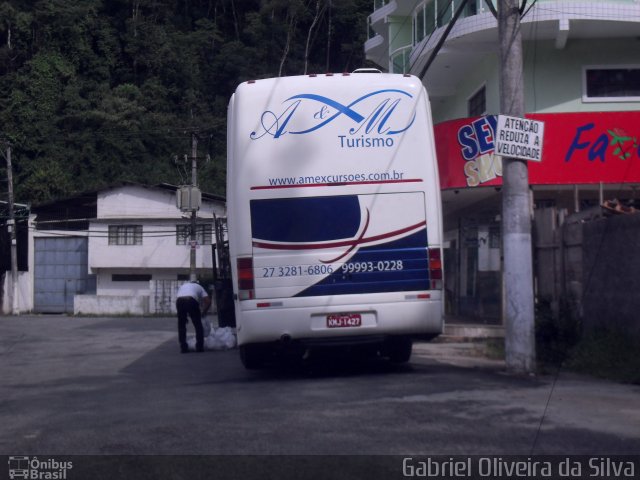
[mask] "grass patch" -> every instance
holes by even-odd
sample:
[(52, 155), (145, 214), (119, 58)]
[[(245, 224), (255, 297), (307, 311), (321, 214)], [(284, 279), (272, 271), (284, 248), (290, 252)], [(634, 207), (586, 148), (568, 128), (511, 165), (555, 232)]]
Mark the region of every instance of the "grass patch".
[(505, 360), (505, 338), (489, 338), (485, 341), (484, 350), (484, 356), (489, 359), (496, 360)]
[(559, 318), (555, 318), (550, 308), (546, 305), (538, 305), (536, 312), (535, 326), (536, 348), (536, 353), (538, 368), (542, 373), (547, 372), (549, 368), (553, 368), (561, 366), (569, 356), (572, 350), (579, 341), (581, 327), (579, 322), (571, 316), (566, 309), (560, 313)]
[(561, 310), (559, 319), (554, 319), (549, 309), (542, 305), (536, 310), (536, 353), (538, 364), (538, 370), (542, 373), (548, 373), (560, 367), (573, 371), (624, 383), (640, 384), (640, 341), (625, 333), (605, 329), (584, 334), (582, 324), (571, 315), (568, 309)]
[(572, 350), (565, 364), (570, 370), (625, 383), (640, 384), (640, 342), (629, 335), (621, 332), (606, 330), (601, 330), (585, 336)]
[[(558, 318), (554, 318), (550, 308), (544, 305), (537, 305), (535, 327), (537, 371), (542, 374), (552, 374), (560, 368), (618, 382), (640, 385), (640, 339), (624, 332), (609, 330), (602, 330), (583, 334), (583, 327), (580, 321), (571, 316), (569, 309), (562, 309)], [(483, 341), (484, 356), (490, 359), (505, 360), (505, 338), (490, 338)]]

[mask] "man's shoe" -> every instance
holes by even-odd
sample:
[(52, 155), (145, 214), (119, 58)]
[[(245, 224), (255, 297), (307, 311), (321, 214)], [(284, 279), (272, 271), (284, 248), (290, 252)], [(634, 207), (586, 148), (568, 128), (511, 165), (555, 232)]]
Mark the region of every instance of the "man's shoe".
[(188, 347), (186, 348), (181, 348), (180, 351), (182, 353), (190, 353), (190, 349), (189, 351)]

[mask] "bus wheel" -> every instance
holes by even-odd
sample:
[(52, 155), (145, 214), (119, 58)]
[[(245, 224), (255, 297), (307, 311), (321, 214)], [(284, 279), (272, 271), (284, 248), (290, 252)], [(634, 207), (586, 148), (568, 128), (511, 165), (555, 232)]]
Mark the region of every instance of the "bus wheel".
[(388, 352), (389, 360), (393, 363), (404, 363), (408, 362), (411, 356), (412, 352), (412, 342), (411, 338), (407, 337), (392, 337), (388, 342)]
[(264, 349), (260, 345), (250, 344), (248, 345), (241, 345), (239, 348), (241, 361), (244, 367), (249, 370), (259, 369), (263, 366), (265, 358)]

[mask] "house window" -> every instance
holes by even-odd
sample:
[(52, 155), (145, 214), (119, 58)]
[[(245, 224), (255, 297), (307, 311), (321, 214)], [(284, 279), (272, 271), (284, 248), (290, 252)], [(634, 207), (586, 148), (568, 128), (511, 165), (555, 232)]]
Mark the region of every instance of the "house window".
[(483, 86), (468, 99), (468, 113), (470, 117), (477, 116), (481, 116), (486, 114), (486, 88), (487, 87)]
[(142, 225), (110, 225), (108, 228), (108, 245), (142, 245)]
[(425, 13), (425, 36), (432, 34), (436, 27), (436, 2), (434, 1), (429, 4), (425, 5), (424, 11)]
[(112, 274), (112, 282), (147, 282), (152, 279), (152, 275), (148, 274)]
[(415, 42), (416, 44), (420, 42), (425, 37), (424, 20), (424, 15), (425, 7), (424, 5), (419, 8), (414, 17), (414, 22)]
[(421, 5), (415, 12), (413, 16), (413, 35), (414, 45), (418, 43), (433, 32), (436, 26), (436, 1), (432, 1)]
[(395, 52), (391, 56), (391, 69), (392, 73), (407, 73), (410, 68), (410, 56), (411, 48), (410, 46), (404, 47)]
[(474, 15), (478, 14), (479, 8), (478, 2), (474, 1), (476, 0), (470, 0), (466, 5), (464, 9), (462, 14), (463, 18), (466, 17), (474, 16)]
[[(199, 245), (212, 245), (212, 224), (200, 224), (196, 226), (196, 240)], [(190, 239), (190, 225), (176, 225), (176, 245), (187, 245)]]
[(589, 102), (600, 101), (614, 102), (619, 101), (640, 101), (640, 66), (607, 66), (605, 67), (585, 67), (583, 78), (583, 101)]
[(437, 22), (437, 26), (440, 27), (447, 25), (451, 20), (453, 16), (454, 2), (450, 1), (451, 2), (439, 2), (435, 2), (438, 14)]

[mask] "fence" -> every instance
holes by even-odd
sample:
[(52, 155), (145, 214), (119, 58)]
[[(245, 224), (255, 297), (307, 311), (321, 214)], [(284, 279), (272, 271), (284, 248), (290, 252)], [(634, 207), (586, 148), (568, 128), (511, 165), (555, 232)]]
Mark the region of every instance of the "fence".
[(152, 296), (150, 304), (150, 314), (176, 314), (175, 301), (176, 303), (176, 294), (179, 287), (185, 281), (171, 280), (152, 280), (150, 283), (150, 288)]
[(600, 207), (569, 216), (554, 208), (536, 209), (534, 223), (536, 286), (536, 294), (539, 303), (548, 305), (555, 318), (568, 315), (580, 320), (584, 329), (590, 331), (605, 328), (621, 331), (640, 338), (640, 293), (640, 213), (604, 217)]

